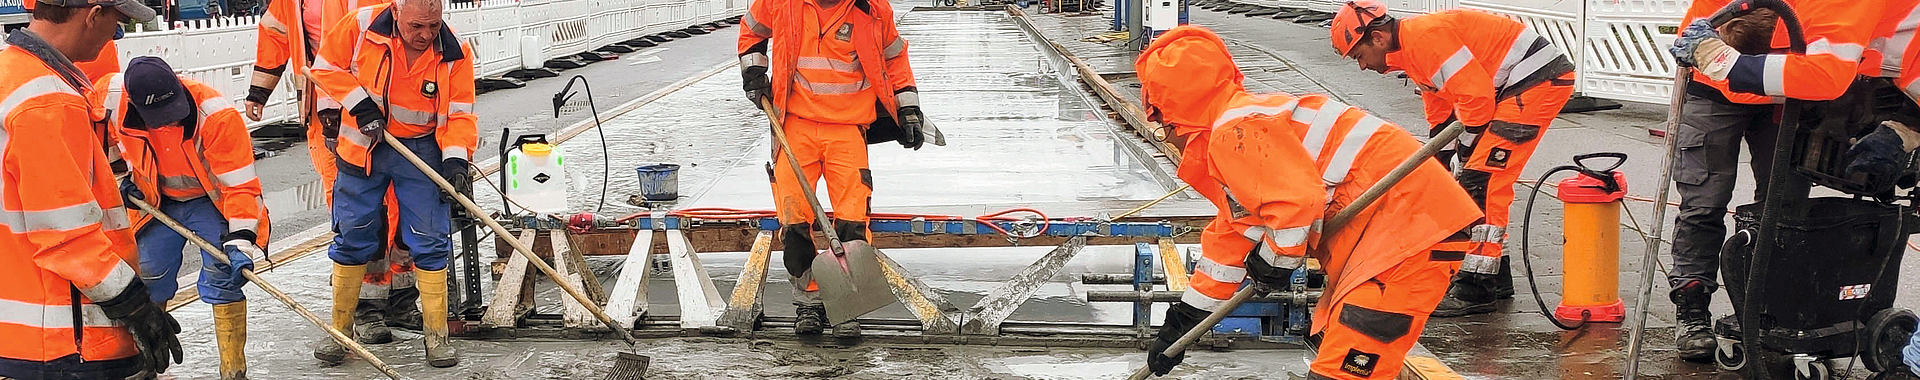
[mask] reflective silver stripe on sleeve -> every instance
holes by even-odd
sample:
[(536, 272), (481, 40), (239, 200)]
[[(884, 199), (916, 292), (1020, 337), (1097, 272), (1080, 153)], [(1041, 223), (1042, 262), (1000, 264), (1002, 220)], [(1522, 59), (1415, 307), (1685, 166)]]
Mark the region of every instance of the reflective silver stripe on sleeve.
[(228, 232), (235, 232), (244, 230), (249, 231), (258, 231), (259, 219), (251, 219), (235, 218), (233, 219), (228, 219)]
[(1446, 61), (1442, 63), (1430, 79), (1433, 87), (1441, 89), (1445, 89), (1447, 80), (1471, 62), (1473, 56), (1469, 49), (1463, 46)]
[(225, 110), (235, 110), (231, 101), (222, 97), (216, 96), (199, 103), (200, 111), (199, 119), (204, 120), (214, 113)]
[(1920, 102), (1920, 80), (1916, 80), (1905, 85), (1903, 89), (1906, 94), (1912, 99)]
[[(80, 292), (90, 299), (97, 302), (111, 299), (127, 290), (131, 283), (137, 280), (136, 273), (130, 266), (123, 262), (115, 262), (110, 270), (101, 280), (99, 284), (92, 287), (80, 288), (76, 285)], [(138, 295), (142, 298), (147, 295)]]
[(288, 29), (286, 24), (276, 18), (278, 17), (269, 12), (263, 15), (259, 22), (260, 26), (272, 31), (283, 34), (288, 34)]
[(751, 12), (749, 12), (742, 17), (742, 24), (746, 25), (753, 36), (764, 38), (771, 38), (773, 33), (769, 27), (759, 22), (753, 16)]
[(920, 105), (919, 98), (916, 91), (907, 91), (896, 94), (897, 105), (900, 107), (917, 107)]
[(448, 114), (469, 114), (473, 113), (474, 106), (473, 103), (459, 102), (449, 102)]
[(1785, 96), (1784, 89), (1784, 68), (1786, 55), (1782, 54), (1770, 54), (1765, 57), (1765, 61), (1763, 69), (1763, 90), (1767, 95), (1774, 96)]
[(470, 158), (469, 152), (465, 148), (459, 147), (447, 147), (442, 149), (442, 160), (450, 158), (460, 158), (464, 160), (469, 160)]
[(16, 233), (25, 233), (45, 231), (67, 231), (100, 223), (105, 212), (92, 200), (85, 203), (48, 210), (34, 211), (0, 211), (0, 226), (4, 226)]
[(124, 207), (114, 207), (103, 210), (102, 228), (108, 230), (123, 230), (133, 227), (129, 217), (128, 209)]
[(357, 87), (345, 96), (340, 103), (343, 105), (357, 105), (361, 102), (372, 98), (369, 92), (363, 87)]
[(1903, 67), (1905, 56), (1917, 33), (1920, 33), (1920, 7), (1914, 7), (1896, 27), (1895, 32), (1889, 37), (1875, 40), (1883, 56), (1883, 70), (1886, 76), (1899, 76)]
[[(69, 329), (74, 327), (72, 306), (68, 304), (42, 305), (13, 300), (0, 299), (0, 324), (9, 324), (48, 329)], [(115, 327), (120, 325), (107, 316), (98, 305), (89, 303), (79, 305), (82, 325), (86, 327)]]
[(238, 186), (258, 179), (255, 168), (252, 163), (230, 171), (216, 175), (216, 179), (224, 186)]
[(897, 38), (885, 48), (884, 47), (883, 56), (887, 59), (891, 59), (896, 58), (906, 51), (907, 45), (905, 38)]
[(1332, 157), (1323, 175), (1323, 179), (1329, 187), (1343, 183), (1350, 171), (1359, 153), (1366, 145), (1372, 134), (1385, 124), (1385, 121), (1372, 115), (1366, 115), (1355, 122), (1354, 126), (1350, 128)]
[(1825, 54), (1834, 56), (1846, 62), (1859, 62), (1864, 54), (1865, 46), (1859, 44), (1849, 43), (1833, 43), (1829, 38), (1821, 38), (1807, 44), (1806, 49), (1806, 55)]
[(740, 65), (743, 67), (766, 67), (770, 65), (770, 60), (766, 54), (758, 52), (754, 52), (739, 56)]

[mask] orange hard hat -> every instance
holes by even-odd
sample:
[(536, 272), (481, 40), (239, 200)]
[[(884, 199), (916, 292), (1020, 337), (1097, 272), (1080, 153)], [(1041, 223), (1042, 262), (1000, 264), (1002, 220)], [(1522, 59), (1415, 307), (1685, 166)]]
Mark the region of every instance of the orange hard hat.
[(1376, 0), (1354, 0), (1345, 3), (1330, 21), (1330, 40), (1337, 54), (1344, 56), (1364, 37), (1367, 31), (1380, 22), (1392, 20), (1392, 16), (1388, 15), (1386, 5)]
[(1223, 40), (1212, 31), (1200, 26), (1184, 25), (1170, 30), (1159, 36), (1139, 55), (1135, 68), (1141, 84), (1141, 98), (1149, 109), (1159, 113), (1162, 122), (1173, 124), (1177, 136), (1209, 130), (1217, 114), (1216, 109), (1224, 104), (1229, 95), (1243, 90), (1242, 84), (1243, 76), (1229, 53)]

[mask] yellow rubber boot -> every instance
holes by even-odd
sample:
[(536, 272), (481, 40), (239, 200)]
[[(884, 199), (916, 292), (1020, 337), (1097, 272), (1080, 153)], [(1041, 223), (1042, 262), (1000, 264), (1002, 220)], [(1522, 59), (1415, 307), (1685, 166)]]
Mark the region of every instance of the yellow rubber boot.
[(220, 357), (219, 378), (223, 380), (246, 380), (246, 363), (244, 347), (247, 338), (246, 323), (247, 308), (245, 300), (231, 303), (212, 305), (217, 345)]
[(431, 270), (415, 269), (416, 285), (419, 295), (420, 309), (422, 313), (422, 328), (428, 364), (434, 367), (450, 367), (459, 364), (459, 355), (457, 350), (448, 344), (447, 293), (447, 269)]
[[(365, 264), (357, 265), (343, 265), (335, 262), (331, 276), (332, 296), (333, 305), (331, 320), (333, 327), (351, 339), (354, 335), (353, 328), (353, 315), (358, 302), (358, 294), (367, 268)], [(336, 365), (344, 362), (347, 355), (347, 349), (329, 335), (322, 338), (322, 342), (314, 353), (315, 358), (330, 365)]]

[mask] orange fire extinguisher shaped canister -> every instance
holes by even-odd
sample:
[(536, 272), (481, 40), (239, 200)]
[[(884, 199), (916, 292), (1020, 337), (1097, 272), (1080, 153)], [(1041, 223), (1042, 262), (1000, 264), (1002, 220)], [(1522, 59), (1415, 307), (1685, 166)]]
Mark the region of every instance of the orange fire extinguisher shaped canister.
[[(1553, 313), (1558, 319), (1575, 321), (1584, 319), (1593, 322), (1620, 322), (1624, 320), (1624, 306), (1618, 295), (1620, 220), (1622, 201), (1626, 194), (1625, 174), (1617, 171), (1590, 173), (1582, 170), (1582, 174), (1567, 178), (1558, 183), (1557, 194), (1563, 203), (1563, 226), (1564, 230), (1563, 259), (1564, 270), (1563, 298)], [(1599, 175), (1611, 175), (1612, 181), (1603, 180)]]

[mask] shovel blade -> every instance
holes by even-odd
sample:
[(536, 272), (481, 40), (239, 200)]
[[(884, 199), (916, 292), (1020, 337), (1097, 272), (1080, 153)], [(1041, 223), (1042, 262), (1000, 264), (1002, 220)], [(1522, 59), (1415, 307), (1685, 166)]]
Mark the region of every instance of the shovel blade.
[(831, 254), (819, 255), (814, 258), (812, 271), (826, 309), (829, 322), (835, 325), (849, 321), (896, 302), (897, 298), (892, 292), (875, 250), (864, 241), (844, 242), (846, 257), (838, 258)]

